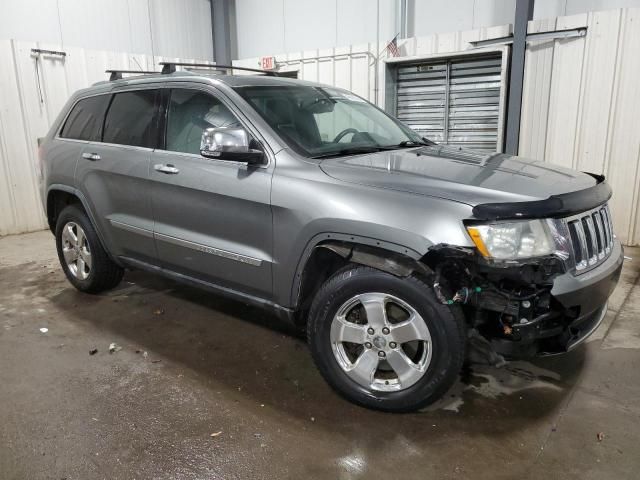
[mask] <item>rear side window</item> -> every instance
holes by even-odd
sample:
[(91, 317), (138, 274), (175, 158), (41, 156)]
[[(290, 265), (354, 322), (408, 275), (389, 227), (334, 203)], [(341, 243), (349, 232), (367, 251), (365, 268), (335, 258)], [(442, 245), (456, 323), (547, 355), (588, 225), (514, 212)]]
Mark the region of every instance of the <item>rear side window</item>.
[(110, 99), (110, 95), (99, 95), (80, 100), (77, 102), (71, 111), (60, 133), (60, 137), (65, 138), (90, 141), (100, 141), (101, 131), (105, 113)]
[(156, 98), (159, 90), (140, 90), (115, 94), (107, 113), (102, 142), (109, 143), (145, 147), (153, 147), (156, 139), (154, 118)]

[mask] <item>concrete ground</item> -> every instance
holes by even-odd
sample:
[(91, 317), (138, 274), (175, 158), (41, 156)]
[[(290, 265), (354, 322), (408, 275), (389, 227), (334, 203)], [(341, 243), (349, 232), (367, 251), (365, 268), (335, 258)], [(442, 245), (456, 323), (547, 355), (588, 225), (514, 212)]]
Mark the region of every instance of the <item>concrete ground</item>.
[[(473, 365), (442, 402), (420, 413), (404, 415), (383, 414), (357, 407), (336, 396), (317, 373), (304, 342), (263, 312), (141, 272), (127, 273), (119, 289), (100, 296), (80, 294), (66, 281), (57, 262), (52, 234), (43, 232), (0, 239), (0, 479), (198, 479), (301, 478), (354, 479), (364, 478), (583, 479), (636, 479), (640, 468), (640, 293), (640, 250), (629, 249), (622, 280), (612, 299), (606, 321), (585, 346), (565, 356), (513, 363), (501, 369)], [(123, 348), (112, 354), (107, 351), (113, 341)]]

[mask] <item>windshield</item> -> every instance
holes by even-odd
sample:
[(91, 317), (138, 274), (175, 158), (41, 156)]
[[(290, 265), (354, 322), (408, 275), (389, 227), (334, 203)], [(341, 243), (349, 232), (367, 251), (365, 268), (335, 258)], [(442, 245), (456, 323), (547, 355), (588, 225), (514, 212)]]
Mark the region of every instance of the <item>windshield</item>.
[(360, 153), (415, 146), (428, 143), (416, 133), (363, 99), (347, 91), (335, 88), (296, 85), (294, 86), (266, 86), (236, 87), (236, 91), (253, 106), (256, 110), (287, 143), (291, 148), (308, 157), (317, 158)]

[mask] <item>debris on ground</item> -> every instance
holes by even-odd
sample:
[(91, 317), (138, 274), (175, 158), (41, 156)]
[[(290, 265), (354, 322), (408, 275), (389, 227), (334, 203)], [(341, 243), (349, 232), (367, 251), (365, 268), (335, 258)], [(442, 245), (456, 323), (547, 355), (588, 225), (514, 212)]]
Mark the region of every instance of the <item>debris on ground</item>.
[(311, 422), (315, 422), (315, 417), (311, 416), (313, 417), (310, 417)]
[(146, 351), (145, 350), (142, 354), (143, 358), (145, 358), (145, 360), (148, 356), (148, 352)]
[(109, 353), (114, 353), (119, 351), (123, 348), (114, 342), (109, 345)]
[(94, 348), (89, 351), (89, 355), (93, 356), (94, 355), (99, 352), (97, 348)]
[(489, 365), (499, 368), (507, 364), (504, 357), (496, 352), (491, 344), (488, 340), (481, 336), (479, 332), (475, 329), (470, 329), (468, 336), (467, 359), (470, 363)]
[(152, 312), (156, 315), (160, 315), (164, 314), (164, 310), (160, 308), (157, 309)]
[(597, 434), (597, 438), (598, 442), (602, 442), (604, 440), (605, 436), (606, 435), (602, 432), (598, 432)]
[(211, 432), (210, 437), (216, 437), (222, 434), (222, 431), (217, 431), (219, 432), (212, 433)]
[(44, 327), (43, 327), (39, 329), (41, 333), (46, 333), (48, 332), (48, 328)]
[(155, 359), (157, 360), (152, 360), (152, 363), (159, 363), (162, 361), (159, 359)]

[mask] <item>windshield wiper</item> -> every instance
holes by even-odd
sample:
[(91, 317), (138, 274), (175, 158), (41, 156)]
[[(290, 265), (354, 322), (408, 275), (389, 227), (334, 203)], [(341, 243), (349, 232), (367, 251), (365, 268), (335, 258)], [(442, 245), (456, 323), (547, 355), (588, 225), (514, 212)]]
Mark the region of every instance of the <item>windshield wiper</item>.
[(357, 147), (344, 148), (340, 150), (336, 151), (329, 152), (310, 157), (314, 159), (337, 157), (341, 156), (354, 155), (360, 154), (373, 153), (385, 150), (385, 147), (367, 146)]
[(406, 140), (394, 145), (390, 145), (379, 147), (385, 150), (390, 150), (402, 148), (411, 148), (415, 147), (433, 145), (434, 143), (429, 141), (425, 139), (427, 141), (418, 141)]

